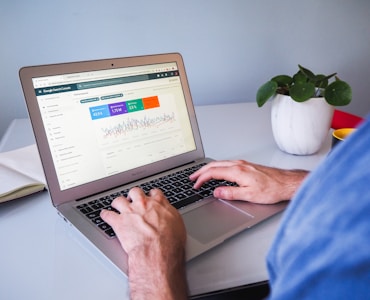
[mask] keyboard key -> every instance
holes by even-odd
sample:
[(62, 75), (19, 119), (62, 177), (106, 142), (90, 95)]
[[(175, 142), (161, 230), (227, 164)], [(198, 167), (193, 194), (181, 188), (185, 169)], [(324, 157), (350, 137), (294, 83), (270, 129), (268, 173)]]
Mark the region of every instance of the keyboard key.
[(87, 206), (85, 207), (80, 209), (81, 213), (85, 214), (85, 215), (93, 211), (93, 209), (91, 207)]
[(112, 228), (109, 229), (105, 231), (104, 232), (110, 237), (115, 237), (116, 235)]
[(99, 224), (99, 226), (98, 226), (101, 230), (105, 231), (109, 229), (111, 229), (110, 225), (108, 225), (108, 224), (104, 222), (104, 223)]
[(89, 219), (93, 219), (96, 218), (100, 216), (100, 211), (97, 211), (89, 213), (86, 215)]
[(198, 194), (194, 195), (181, 201), (176, 202), (172, 204), (175, 208), (179, 209), (188, 205), (194, 203), (198, 201), (203, 198), (199, 195)]
[(100, 224), (105, 222), (99, 217), (97, 218), (96, 218), (92, 220), (95, 224), (99, 225)]
[(98, 210), (103, 208), (105, 206), (101, 203), (97, 203), (92, 205), (91, 206), (93, 210)]

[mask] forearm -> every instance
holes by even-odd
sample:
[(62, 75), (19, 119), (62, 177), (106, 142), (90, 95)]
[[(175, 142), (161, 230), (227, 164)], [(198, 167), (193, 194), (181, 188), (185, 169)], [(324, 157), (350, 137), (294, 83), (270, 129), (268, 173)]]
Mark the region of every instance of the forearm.
[[(163, 300), (182, 299), (187, 299), (187, 289), (185, 265), (185, 255), (183, 249), (177, 249), (176, 254), (169, 254), (167, 250), (154, 247), (146, 250), (142, 249), (129, 257), (129, 273), (130, 295), (132, 300), (141, 299), (159, 299)], [(167, 256), (163, 254), (167, 252)]]

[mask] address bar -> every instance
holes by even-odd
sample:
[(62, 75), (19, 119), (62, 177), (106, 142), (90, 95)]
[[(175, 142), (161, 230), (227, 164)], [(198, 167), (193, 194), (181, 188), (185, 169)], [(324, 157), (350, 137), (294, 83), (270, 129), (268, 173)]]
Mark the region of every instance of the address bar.
[(120, 84), (130, 83), (140, 81), (148, 80), (150, 76), (146, 75), (135, 75), (137, 76), (123, 77), (98, 80), (87, 82), (77, 83), (77, 87), (79, 90), (84, 89), (94, 88)]

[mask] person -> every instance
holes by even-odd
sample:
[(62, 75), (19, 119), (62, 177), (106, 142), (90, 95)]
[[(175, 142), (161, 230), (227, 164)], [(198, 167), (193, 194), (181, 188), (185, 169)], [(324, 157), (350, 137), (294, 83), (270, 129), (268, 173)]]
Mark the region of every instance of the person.
[[(319, 167), (311, 173), (301, 170), (285, 170), (258, 165), (243, 161), (217, 161), (209, 164), (191, 175), (195, 189), (211, 178), (234, 181), (238, 183), (238, 187), (220, 187), (214, 190), (214, 196), (232, 201), (236, 199), (268, 204), (292, 198), (283, 218), (267, 257), (270, 288), (270, 299), (367, 299), (370, 294), (370, 152), (370, 118), (344, 142), (333, 150)], [(114, 200), (112, 204), (119, 212), (101, 211), (102, 218), (113, 227), (123, 248), (128, 253), (130, 291), (132, 299), (187, 299), (187, 290), (185, 268), (185, 251), (186, 235), (184, 225), (178, 212), (168, 202), (160, 190), (152, 190), (147, 196), (138, 188), (132, 188), (127, 198), (121, 197)]]

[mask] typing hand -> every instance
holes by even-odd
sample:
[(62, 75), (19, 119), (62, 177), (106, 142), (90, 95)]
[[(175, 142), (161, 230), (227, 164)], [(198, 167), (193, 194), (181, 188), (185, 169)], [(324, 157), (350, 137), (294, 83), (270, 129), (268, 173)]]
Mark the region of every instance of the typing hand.
[(214, 197), (229, 200), (241, 200), (264, 204), (271, 204), (290, 199), (298, 188), (308, 172), (301, 170), (286, 170), (259, 165), (242, 160), (229, 160), (227, 161), (214, 161), (208, 164), (197, 171), (190, 175), (190, 179), (195, 181), (194, 188), (198, 189), (206, 182), (212, 179), (225, 180), (238, 183), (238, 186), (225, 186), (217, 187), (214, 191)]
[(103, 210), (101, 216), (103, 220), (112, 226), (123, 248), (128, 255), (130, 291), (132, 299), (186, 299), (185, 256), (186, 233), (184, 224), (178, 212), (168, 201), (159, 189), (152, 189), (147, 195), (139, 188), (133, 188), (129, 192), (127, 197), (118, 197), (112, 203), (112, 207), (116, 209), (119, 213), (113, 211)]

